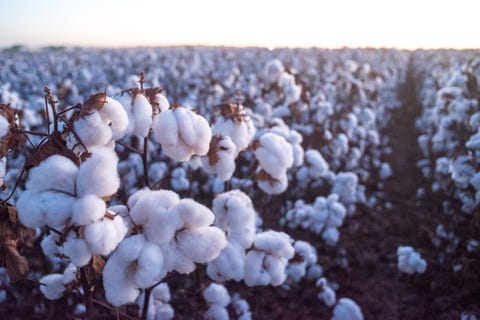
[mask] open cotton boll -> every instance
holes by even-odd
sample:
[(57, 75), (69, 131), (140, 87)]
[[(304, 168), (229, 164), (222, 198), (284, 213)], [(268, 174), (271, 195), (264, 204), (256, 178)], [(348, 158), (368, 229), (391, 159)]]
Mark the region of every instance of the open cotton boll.
[(321, 277), (323, 278), (318, 279), (316, 283), (316, 286), (321, 288), (321, 291), (318, 293), (317, 298), (321, 301), (328, 307), (332, 307), (335, 305), (336, 299), (336, 294), (334, 290), (329, 286), (328, 287), (326, 278)]
[(318, 150), (312, 149), (310, 149), (305, 152), (305, 164), (308, 168), (308, 174), (311, 179), (319, 179), (329, 168), (329, 166)]
[(256, 130), (255, 126), (251, 118), (247, 114), (242, 105), (232, 107), (233, 111), (228, 111), (233, 113), (226, 117), (221, 116), (216, 119), (212, 129), (214, 135), (218, 134), (225, 137), (228, 136), (236, 146), (236, 150), (235, 157), (240, 152), (247, 148), (255, 134)]
[(258, 142), (254, 152), (255, 156), (259, 162), (260, 166), (271, 176), (277, 179), (285, 173), (287, 169), (293, 165), (293, 151), (291, 145), (282, 137), (276, 134), (269, 132), (267, 132), (258, 138)]
[[(174, 311), (169, 302), (171, 298), (170, 291), (167, 283), (161, 283), (153, 288), (151, 292), (151, 296), (148, 307), (147, 312), (147, 320), (171, 320), (174, 316)], [(145, 294), (143, 293), (137, 298), (137, 304), (139, 307), (139, 315), (140, 317), (144, 303)]]
[(118, 158), (113, 150), (106, 148), (100, 148), (94, 150), (89, 158), (81, 164), (76, 181), (77, 193), (80, 197), (89, 194), (93, 194), (99, 197), (105, 197), (113, 195), (118, 189), (120, 185), (120, 180), (117, 171)]
[(73, 265), (75, 264), (70, 263), (65, 269), (62, 275), (62, 282), (65, 286), (66, 285), (76, 280), (77, 278), (77, 266)]
[(265, 64), (264, 74), (264, 78), (267, 83), (270, 84), (278, 81), (285, 69), (281, 61), (277, 59), (273, 59), (273, 60), (268, 61), (266, 65)]
[(123, 264), (126, 264), (136, 260), (140, 253), (146, 242), (144, 234), (138, 234), (136, 235), (130, 236), (123, 239), (118, 246), (114, 254), (117, 258), (116, 259)]
[(86, 148), (90, 151), (90, 149), (104, 146), (112, 140), (112, 131), (109, 126), (104, 124), (100, 115), (97, 111), (94, 111), (81, 117), (74, 122), (74, 128), (76, 135), (75, 140), (79, 139)]
[(338, 302), (334, 309), (333, 314), (332, 320), (363, 320), (364, 318), (360, 308), (352, 299), (348, 298), (341, 298)]
[(78, 199), (73, 203), (72, 212), (72, 223), (79, 225), (87, 225), (92, 223), (98, 220), (103, 217), (106, 211), (106, 205), (104, 201), (96, 196), (87, 194), (83, 197)]
[(177, 205), (181, 198), (175, 192), (168, 190), (151, 190), (146, 188), (135, 192), (135, 193), (130, 196), (127, 203), (130, 210), (130, 216), (135, 223), (139, 225), (144, 225), (148, 220), (152, 212), (159, 207), (166, 210), (172, 208)]
[(232, 280), (239, 281), (244, 278), (245, 253), (245, 249), (235, 241), (229, 241), (227, 245), (220, 253), (218, 257), (211, 261), (207, 265), (207, 273), (211, 279), (221, 282), (222, 281)]
[(178, 242), (169, 242), (171, 243), (161, 245), (162, 251), (164, 255), (164, 270), (167, 272), (174, 270), (181, 274), (188, 274), (194, 271), (196, 267), (194, 262), (183, 254), (178, 248)]
[(107, 255), (113, 251), (126, 234), (127, 228), (123, 222), (123, 220), (120, 216), (116, 216), (113, 220), (109, 218), (105, 218), (88, 225), (84, 228), (84, 236), (85, 240), (91, 249), (93, 253), (104, 255)]
[(167, 98), (161, 93), (157, 93), (154, 98), (154, 103), (158, 104), (159, 108), (161, 112), (168, 110), (170, 108), (170, 104)]
[(232, 176), (236, 168), (235, 161), (236, 154), (237, 152), (236, 147), (230, 137), (226, 136), (215, 135), (212, 139), (210, 145), (210, 149), (205, 157), (201, 157), (202, 167), (209, 173), (215, 173), (221, 180), (225, 181), (229, 180)]
[(39, 280), (40, 284), (40, 290), (48, 300), (55, 300), (60, 298), (65, 290), (65, 287), (62, 281), (62, 274), (50, 274), (43, 277)]
[(214, 304), (219, 306), (226, 307), (230, 304), (231, 300), (231, 298), (227, 290), (223, 285), (215, 283), (212, 283), (204, 290), (203, 295), (208, 304)]
[(3, 115), (0, 115), (0, 139), (2, 138), (8, 133), (9, 129), (9, 123)]
[(106, 102), (98, 112), (100, 114), (104, 124), (110, 127), (112, 135), (112, 140), (118, 140), (124, 137), (129, 124), (128, 114), (121, 104), (116, 100), (107, 96)]
[(291, 243), (292, 241), (289, 235), (283, 232), (279, 232), (271, 230), (260, 233), (257, 234), (254, 241), (254, 246), (255, 250), (260, 250), (279, 257), (285, 257), (287, 260), (292, 258), (295, 252), (295, 251)]
[(132, 105), (132, 115), (134, 124), (134, 128), (132, 134), (140, 138), (144, 138), (148, 135), (150, 128), (152, 124), (152, 116), (153, 110), (147, 98), (142, 94), (138, 94), (133, 98)]
[(269, 272), (271, 278), (269, 283), (274, 286), (277, 286), (285, 282), (287, 275), (285, 271), (288, 261), (284, 258), (271, 255), (267, 255), (264, 261), (264, 265), (265, 269)]
[(113, 305), (117, 307), (127, 303), (133, 302), (138, 296), (140, 292), (134, 281), (134, 264), (126, 264), (122, 258), (121, 258), (115, 253), (108, 259), (102, 272), (103, 278), (103, 284), (105, 291), (105, 295), (108, 301)]
[(345, 204), (349, 204), (355, 202), (356, 198), (356, 191), (358, 183), (358, 177), (355, 173), (351, 172), (340, 172), (336, 176), (334, 184), (332, 188), (332, 193), (338, 194), (341, 202)]
[(205, 263), (214, 259), (219, 255), (221, 250), (227, 246), (227, 241), (224, 232), (218, 228), (214, 227), (200, 227), (193, 229), (186, 229), (177, 233), (176, 238), (178, 249), (181, 252), (192, 261), (198, 263)]
[(158, 244), (162, 244), (170, 242), (174, 238), (176, 231), (183, 227), (183, 222), (180, 217), (173, 209), (165, 210), (162, 207), (153, 212), (149, 218), (146, 224), (143, 225), (143, 231), (146, 238), (147, 239)]
[(192, 111), (182, 107), (167, 110), (160, 113), (154, 124), (154, 139), (161, 144), (164, 152), (173, 159), (179, 161), (188, 161), (192, 155), (198, 155), (202, 156), (207, 154), (209, 147), (212, 134), (209, 124), (205, 118), (196, 114)]
[(43, 253), (47, 256), (52, 256), (56, 255), (60, 253), (59, 247), (57, 246), (56, 241), (58, 239), (58, 235), (52, 233), (41, 240), (41, 246)]
[(26, 190), (34, 192), (39, 192), (51, 190), (56, 190), (74, 195), (75, 193), (75, 182), (79, 168), (69, 159), (60, 155), (52, 155), (30, 170), (28, 179), (26, 183)]
[(210, 320), (230, 320), (229, 316), (228, 311), (225, 307), (217, 305), (218, 304), (212, 304), (208, 309), (204, 315), (205, 319)]
[(266, 253), (253, 250), (248, 252), (245, 259), (244, 280), (247, 286), (258, 286), (256, 285), (264, 286), (269, 284), (271, 279), (270, 274), (264, 270), (263, 265)]
[(256, 230), (255, 223), (255, 211), (250, 198), (246, 194), (239, 190), (231, 190), (231, 191), (221, 194), (214, 199), (212, 209), (215, 215), (215, 225), (225, 232), (229, 241), (233, 239), (237, 242), (244, 248), (249, 248), (253, 242)]
[(47, 192), (34, 193), (27, 190), (22, 193), (17, 201), (16, 206), (19, 220), (26, 226), (32, 228), (41, 227), (45, 225), (55, 228), (62, 227), (67, 219), (71, 217), (71, 209), (75, 200), (76, 199), (63, 193), (45, 191)]
[(177, 213), (183, 222), (185, 228), (194, 228), (207, 226), (211, 225), (214, 221), (215, 217), (211, 210), (197, 202), (192, 199), (182, 199), (173, 210)]
[(274, 178), (265, 173), (265, 175), (257, 174), (256, 179), (259, 188), (266, 193), (271, 194), (279, 194), (283, 192), (287, 189), (288, 185), (288, 178), (286, 173), (282, 174), (280, 177)]
[(415, 273), (424, 273), (426, 270), (427, 264), (425, 260), (421, 258), (420, 254), (413, 248), (409, 246), (400, 246), (397, 248), (398, 264), (398, 268), (400, 271), (411, 275)]
[(63, 245), (64, 250), (63, 251), (64, 255), (68, 257), (72, 263), (79, 267), (87, 265), (92, 257), (91, 252), (85, 240), (77, 237), (73, 231), (69, 233), (67, 239)]
[(146, 288), (152, 285), (158, 279), (161, 274), (163, 265), (163, 254), (159, 246), (153, 243), (146, 242), (144, 246), (140, 252), (137, 260), (135, 273), (134, 277), (136, 285), (140, 288)]

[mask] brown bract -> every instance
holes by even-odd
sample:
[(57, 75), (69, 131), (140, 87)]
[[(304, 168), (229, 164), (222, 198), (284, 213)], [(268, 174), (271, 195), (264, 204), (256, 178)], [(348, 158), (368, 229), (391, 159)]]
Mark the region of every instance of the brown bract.
[(207, 154), (208, 159), (211, 166), (215, 166), (218, 163), (219, 159), (218, 152), (227, 150), (227, 148), (222, 146), (220, 146), (220, 141), (224, 139), (221, 135), (216, 135), (214, 136), (213, 136), (210, 142), (210, 145), (209, 150)]
[(81, 108), (80, 112), (77, 117), (82, 117), (90, 114), (94, 111), (96, 111), (101, 110), (104, 105), (107, 101), (107, 96), (106, 92), (100, 92), (89, 96), (91, 97), (89, 97), (81, 106)]
[(16, 122), (17, 115), (17, 111), (12, 108), (8, 105), (0, 104), (0, 112), (5, 118), (9, 124), (9, 131), (3, 138), (0, 144), (0, 157), (4, 157), (9, 150), (15, 150), (25, 143), (26, 139), (24, 135), (22, 134), (18, 125)]
[(145, 95), (152, 106), (153, 108), (153, 113), (154, 115), (159, 113), (160, 111), (160, 107), (158, 103), (156, 101), (156, 95), (162, 92), (164, 90), (158, 87), (153, 87), (155, 88), (150, 88), (143, 90), (145, 91)]
[(273, 177), (267, 173), (267, 172), (262, 169), (256, 175), (255, 180), (258, 181), (264, 181), (268, 182), (270, 186), (273, 186), (278, 183), (278, 180)]
[(25, 169), (28, 170), (33, 167), (37, 166), (44, 160), (50, 156), (57, 154), (65, 157), (73, 161), (76, 165), (80, 165), (80, 160), (77, 155), (66, 146), (66, 143), (59, 132), (55, 132), (51, 134), (48, 140), (45, 141), (26, 161), (25, 165)]
[(244, 121), (247, 115), (246, 114), (243, 108), (241, 105), (232, 103), (224, 103), (214, 106), (214, 110), (220, 112), (220, 115), (227, 119), (229, 119), (233, 121), (237, 124), (239, 124)]
[(7, 204), (1, 204), (0, 209), (0, 266), (5, 267), (9, 276), (10, 280), (14, 282), (23, 278), (24, 278), (29, 270), (27, 259), (19, 253), (19, 248), (24, 244), (24, 237), (28, 229), (24, 228), (18, 221), (17, 213), (15, 207)]

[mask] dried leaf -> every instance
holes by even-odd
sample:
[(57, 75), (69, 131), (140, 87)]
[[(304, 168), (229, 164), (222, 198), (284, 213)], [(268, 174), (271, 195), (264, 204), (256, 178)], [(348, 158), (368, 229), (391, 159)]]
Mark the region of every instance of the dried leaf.
[(102, 272), (105, 265), (105, 261), (103, 257), (100, 255), (96, 254), (92, 254), (92, 258), (86, 269), (88, 278), (90, 283), (93, 283), (99, 280), (101, 277)]
[(14, 207), (7, 204), (2, 204), (0, 207), (0, 265), (6, 268), (11, 281), (16, 281), (22, 278), (27, 274), (29, 269), (27, 259), (19, 253), (18, 249), (24, 242), (24, 235), (27, 230), (19, 223), (16, 211)]
[(224, 138), (220, 135), (216, 135), (214, 136), (213, 136), (210, 142), (209, 150), (207, 154), (210, 166), (215, 166), (218, 162), (219, 160), (218, 151), (224, 149), (219, 145), (220, 141)]
[(265, 171), (262, 168), (256, 175), (255, 180), (258, 181), (264, 181), (268, 182), (270, 186), (273, 186), (279, 182), (279, 181), (270, 175)]
[(91, 113), (96, 110), (98, 111), (98, 110), (102, 109), (107, 100), (107, 96), (106, 92), (102, 92), (91, 95), (83, 104), (82, 104), (80, 112), (77, 116), (78, 117), (82, 117)]
[(16, 121), (17, 117), (17, 111), (12, 108), (8, 105), (0, 104), (0, 114), (2, 114), (9, 123), (9, 131), (2, 139), (0, 146), (0, 157), (6, 156), (9, 150), (15, 150), (25, 143), (26, 139), (24, 135), (22, 134)]
[(37, 166), (44, 160), (50, 156), (56, 154), (66, 157), (74, 162), (75, 164), (80, 165), (80, 161), (77, 155), (67, 147), (65, 141), (58, 132), (54, 132), (47, 141), (42, 144), (33, 155), (28, 158), (25, 165), (26, 171), (33, 167)]

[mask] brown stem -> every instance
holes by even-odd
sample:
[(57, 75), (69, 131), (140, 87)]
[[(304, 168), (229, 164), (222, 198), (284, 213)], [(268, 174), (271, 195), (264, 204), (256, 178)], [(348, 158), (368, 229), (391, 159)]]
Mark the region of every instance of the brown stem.
[(119, 317), (117, 316), (120, 316), (127, 319), (134, 320), (138, 320), (138, 318), (130, 316), (130, 315), (119, 310), (118, 309), (111, 306), (96, 299), (93, 299), (93, 303), (97, 304), (98, 305), (115, 313), (118, 320)]
[(81, 280), (82, 286), (84, 293), (84, 300), (86, 308), (85, 319), (86, 320), (92, 320), (93, 318), (93, 297), (92, 292), (85, 267), (81, 267), (80, 269), (81, 275)]
[(144, 300), (142, 310), (141, 320), (146, 320), (147, 318), (149, 303), (151, 293), (154, 287), (152, 286), (153, 287), (146, 288), (144, 294)]
[(150, 188), (150, 183), (148, 173), (148, 136), (144, 138), (144, 143), (143, 148), (142, 159), (144, 175), (144, 182), (146, 187)]

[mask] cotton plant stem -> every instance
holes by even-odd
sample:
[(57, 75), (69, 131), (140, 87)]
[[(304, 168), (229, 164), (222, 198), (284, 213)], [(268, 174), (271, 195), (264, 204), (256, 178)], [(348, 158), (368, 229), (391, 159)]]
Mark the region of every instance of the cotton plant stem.
[(146, 187), (150, 188), (150, 184), (148, 172), (148, 136), (144, 138), (144, 143), (142, 155), (142, 159), (144, 175), (144, 182)]
[(151, 293), (154, 287), (153, 285), (152, 287), (146, 288), (144, 294), (144, 298), (142, 310), (141, 320), (145, 320), (147, 319), (148, 309)]
[(80, 269), (82, 286), (84, 293), (84, 299), (86, 310), (85, 316), (85, 320), (92, 320), (93, 318), (93, 297), (90, 285), (85, 267), (81, 267)]

